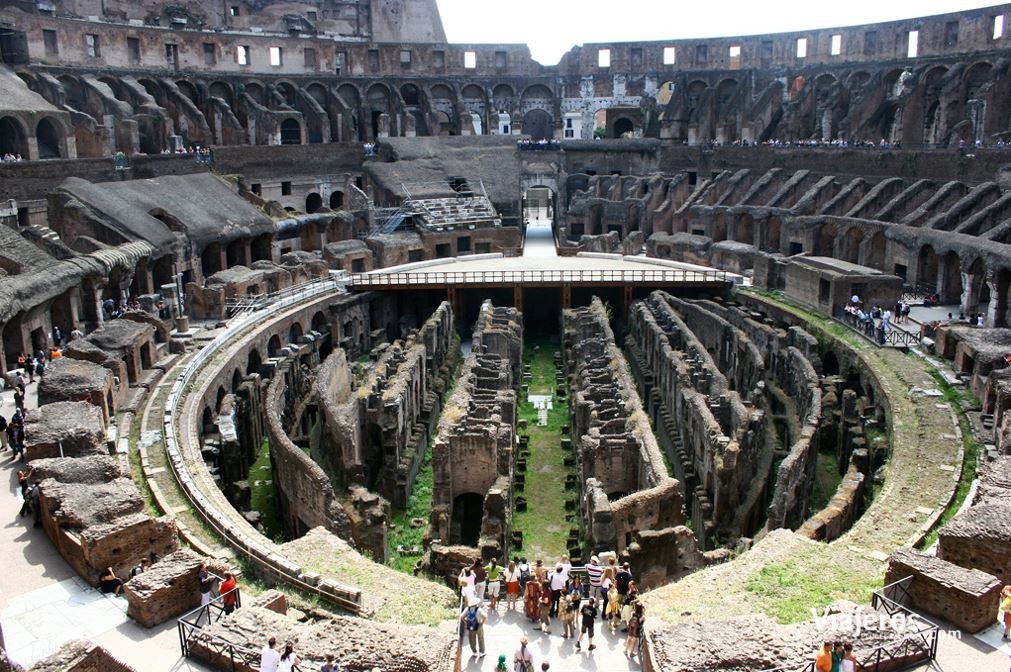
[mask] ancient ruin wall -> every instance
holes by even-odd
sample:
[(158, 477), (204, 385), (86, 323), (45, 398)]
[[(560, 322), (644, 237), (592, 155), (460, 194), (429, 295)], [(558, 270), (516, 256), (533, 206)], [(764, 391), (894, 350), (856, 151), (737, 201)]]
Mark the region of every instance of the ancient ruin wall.
[(471, 352), (462, 365), (455, 391), (445, 406), (433, 445), (433, 462), (434, 480), (430, 538), (441, 545), (460, 543), (463, 519), (475, 512), (463, 509), (461, 495), (479, 496), (483, 500), (480, 534), (477, 545), (485, 558), (505, 558), (511, 531), (512, 505), (512, 484), (515, 462), (517, 407), (523, 339), (521, 314), (513, 308), (496, 308), (488, 300), (483, 304), (475, 326)]
[(681, 319), (662, 293), (654, 293), (648, 300), (633, 307), (632, 329), (668, 413), (678, 429), (681, 446), (671, 458), (689, 496), (690, 511), (697, 530), (705, 530), (703, 543), (708, 547), (715, 545), (717, 537), (729, 539), (756, 531), (764, 518), (763, 506), (772, 456), (765, 428), (765, 412), (744, 403), (717, 367), (708, 351)]
[(682, 500), (678, 482), (669, 475), (632, 379), (616, 346), (605, 308), (596, 296), (588, 308), (562, 311), (565, 364), (573, 399), (570, 411), (572, 435), (578, 438), (578, 454), (583, 486), (581, 514), (587, 543), (592, 551), (614, 550), (620, 554), (628, 554), (634, 533), (640, 530), (659, 530), (672, 528), (682, 523)]

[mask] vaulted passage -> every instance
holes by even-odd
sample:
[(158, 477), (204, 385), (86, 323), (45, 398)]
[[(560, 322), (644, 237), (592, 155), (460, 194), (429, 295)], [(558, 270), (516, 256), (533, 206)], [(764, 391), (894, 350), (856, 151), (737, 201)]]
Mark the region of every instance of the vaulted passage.
[(478, 493), (464, 493), (457, 496), (453, 502), (453, 514), (450, 532), (451, 543), (469, 546), (477, 546), (480, 538), (483, 513), (484, 498)]

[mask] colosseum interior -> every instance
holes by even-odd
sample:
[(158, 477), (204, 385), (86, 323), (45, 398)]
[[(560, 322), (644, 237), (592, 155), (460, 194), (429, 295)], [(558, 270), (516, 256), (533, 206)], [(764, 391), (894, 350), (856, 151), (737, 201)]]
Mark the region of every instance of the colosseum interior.
[[(449, 43), (436, 0), (0, 0), (0, 399), (9, 477), (0, 584), (0, 671), (269, 671), (260, 656), (269, 637), (293, 645), (300, 671), (319, 670), (329, 655), (352, 672), (489, 672), (526, 637), (538, 669), (666, 672), (813, 671), (822, 641), (850, 641), (858, 670), (999, 671), (1011, 653), (997, 621), (1003, 586), (1011, 581), (1011, 377), (1011, 4), (882, 23), (750, 36), (584, 44), (543, 66), (526, 45)], [(462, 568), (520, 559), (554, 572), (565, 556), (569, 579), (591, 580), (590, 557), (629, 568), (646, 618), (628, 656), (625, 630), (599, 624), (596, 651), (537, 627), (521, 597), (515, 610), (485, 597), (487, 657), (474, 656), (459, 615), (473, 594), (459, 583)], [(238, 577), (237, 592), (220, 589), (227, 573)]]

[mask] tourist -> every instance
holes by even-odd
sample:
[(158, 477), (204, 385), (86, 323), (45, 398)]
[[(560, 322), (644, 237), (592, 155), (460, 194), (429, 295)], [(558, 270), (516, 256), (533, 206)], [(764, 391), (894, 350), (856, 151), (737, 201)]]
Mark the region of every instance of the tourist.
[(0, 451), (6, 451), (9, 447), (9, 440), (7, 430), (9, 425), (7, 419), (0, 413)]
[(277, 672), (280, 659), (280, 654), (276, 648), (276, 638), (270, 637), (266, 646), (262, 649), (260, 661), (260, 672)]
[(558, 616), (558, 606), (561, 596), (567, 585), (566, 574), (565, 576), (563, 565), (557, 564), (555, 573), (551, 575), (550, 580), (551, 606), (551, 616)]
[(129, 576), (132, 578), (137, 576), (147, 571), (148, 567), (149, 569), (150, 562), (148, 558), (143, 558), (141, 561), (132, 568), (131, 568)]
[(594, 595), (599, 592), (604, 569), (600, 566), (598, 556), (592, 555), (589, 563), (585, 567), (589, 584), (589, 594)]
[(22, 394), (21, 399), (22, 408), (16, 409), (12, 422), (14, 422), (13, 429), (13, 448), (12, 461), (20, 458), (24, 459), (25, 445), (25, 432), (23, 420), (21, 413), (23, 409), (24, 398)]
[[(16, 456), (16, 431), (15, 418), (20, 410), (16, 409), (15, 414), (7, 425), (5, 433), (7, 439), (6, 444), (9, 444), (14, 453), (15, 458)], [(20, 394), (19, 391), (15, 390), (15, 403), (17, 404), (18, 395)]]
[(496, 665), (494, 669), (497, 672), (507, 672), (506, 654), (500, 654)]
[(540, 597), (538, 601), (538, 614), (540, 623), (539, 627), (543, 634), (550, 634), (550, 621), (553, 605), (552, 594), (549, 583), (545, 582), (542, 586)]
[(116, 576), (111, 567), (107, 567), (105, 571), (100, 577), (100, 589), (102, 593), (107, 594), (111, 593), (118, 595), (122, 590), (124, 582)]
[(581, 598), (586, 597), (586, 586), (582, 582), (581, 578), (577, 575), (573, 575), (569, 583), (569, 593), (578, 593)]
[(521, 575), (515, 561), (511, 561), (504, 574), (504, 579), (506, 586), (507, 610), (514, 610), (516, 602), (520, 594), (521, 586)]
[(856, 658), (853, 652), (853, 647), (852, 643), (846, 643), (844, 646), (844, 655), (840, 665), (840, 672), (855, 672), (857, 664)]
[(1002, 639), (1007, 640), (1011, 631), (1011, 585), (1005, 585), (1002, 590), (1001, 595), (1000, 610), (1003, 614), (1003, 621), (1004, 629)]
[(543, 565), (542, 560), (538, 559), (535, 564), (535, 566), (533, 569), (533, 575), (535, 579), (539, 582), (543, 583), (546, 578), (546, 569)]
[(533, 672), (534, 668), (533, 655), (531, 651), (528, 647), (528, 640), (525, 636), (520, 638), (520, 646), (514, 654), (514, 672)]
[(211, 593), (215, 580), (208, 570), (206, 563), (202, 562), (199, 566), (198, 575), (198, 585), (201, 596), (201, 606), (207, 606), (211, 601)]
[(236, 609), (238, 602), (238, 593), (237, 582), (234, 576), (231, 572), (226, 572), (223, 580), (219, 588), (219, 595), (221, 596), (223, 608), (226, 615), (230, 614)]
[(527, 582), (524, 597), (524, 608), (525, 616), (531, 621), (537, 621), (539, 617), (539, 605), (541, 594), (541, 584), (537, 579), (532, 579)]
[(617, 628), (618, 621), (620, 617), (621, 603), (621, 595), (618, 591), (616, 581), (608, 591), (605, 613), (612, 632)]
[(84, 334), (79, 328), (80, 327), (75, 326), (70, 335), (70, 340), (73, 341), (83, 338)]
[(569, 580), (569, 575), (571, 571), (572, 566), (567, 555), (562, 555), (558, 563), (562, 568), (565, 578), (567, 584)]
[(23, 502), (19, 513), (20, 517), (24, 517), (28, 513), (33, 511), (32, 499), (30, 493), (30, 478), (33, 472), (33, 468), (30, 464), (27, 469), (18, 471), (17, 477), (21, 495)]
[(25, 369), (27, 370), (29, 377), (28, 383), (31, 384), (35, 382), (35, 361), (31, 355), (28, 355), (25, 360)]
[(644, 610), (642, 604), (637, 600), (633, 606), (632, 614), (628, 620), (627, 636), (625, 650), (626, 657), (633, 657), (637, 654), (639, 640), (641, 633), (644, 620)]
[(604, 607), (600, 609), (602, 620), (607, 620), (607, 611), (606, 609), (609, 592), (614, 588), (613, 583), (614, 585), (613, 579), (605, 574), (601, 584), (601, 594), (598, 603)]
[(287, 642), (284, 651), (281, 655), (277, 668), (277, 672), (292, 672), (293, 668), (301, 663), (298, 656), (294, 652), (292, 642)]
[(41, 381), (44, 374), (45, 368), (45, 360), (42, 358), (37, 358), (35, 366), (35, 372)]
[(578, 605), (579, 599), (575, 593), (570, 593), (562, 597), (559, 604), (559, 612), (558, 617), (562, 626), (563, 634), (563, 638), (567, 639), (571, 636), (575, 636), (576, 632), (575, 625), (575, 621), (576, 613), (572, 609), (574, 605)]
[(320, 668), (320, 672), (340, 672), (338, 664), (334, 660), (333, 654), (327, 654), (325, 658), (325, 662)]
[(487, 579), (487, 593), (490, 603), (491, 610), (497, 610), (501, 585), (501, 577), (503, 572), (503, 568), (497, 564), (497, 559), (493, 557), (491, 561), (484, 569)]
[(622, 601), (621, 616), (622, 632), (628, 632), (627, 624), (631, 616), (634, 605), (637, 603), (639, 595), (635, 580), (629, 582), (629, 589)]
[(838, 672), (842, 661), (844, 657), (844, 649), (842, 641), (836, 641), (833, 646), (832, 657), (832, 672)]
[(520, 589), (521, 593), (525, 593), (527, 583), (531, 577), (531, 568), (525, 557), (521, 557), (517, 565), (519, 572)]
[(465, 566), (458, 577), (458, 579), (461, 591), (461, 597), (464, 603), (468, 602), (469, 597), (476, 594), (475, 587), (475, 582), (476, 578), (470, 566)]
[(487, 619), (487, 614), (482, 605), (482, 600), (475, 596), (471, 596), (466, 609), (461, 613), (460, 620), (464, 625), (472, 652), (472, 657), (482, 658), (485, 654), (485, 643), (483, 626)]
[(825, 640), (821, 649), (817, 652), (816, 656), (815, 667), (818, 672), (832, 672), (833, 663), (832, 660), (833, 643)]
[(595, 601), (595, 598), (591, 597), (581, 608), (580, 612), (582, 621), (580, 632), (575, 645), (577, 650), (581, 650), (581, 643), (583, 635), (586, 634), (588, 638), (588, 650), (592, 651), (596, 648), (593, 642), (595, 620), (598, 612)]

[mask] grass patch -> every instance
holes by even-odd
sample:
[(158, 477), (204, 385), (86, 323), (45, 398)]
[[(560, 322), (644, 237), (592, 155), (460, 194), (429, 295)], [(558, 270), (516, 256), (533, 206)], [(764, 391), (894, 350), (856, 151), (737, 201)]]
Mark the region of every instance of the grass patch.
[(812, 608), (819, 615), (824, 607), (839, 599), (850, 600), (858, 604), (867, 604), (874, 590), (880, 588), (881, 577), (849, 562), (842, 562), (833, 554), (824, 552), (820, 547), (796, 555), (782, 562), (770, 564), (763, 567), (746, 582), (745, 589), (751, 595), (753, 606), (783, 624), (803, 622), (812, 618)]
[(955, 515), (963, 504), (977, 475), (978, 463), (982, 448), (974, 436), (965, 409), (979, 410), (979, 401), (966, 389), (959, 389), (950, 385), (939, 372), (933, 370), (928, 373), (936, 382), (944, 397), (954, 408), (961, 432), (964, 454), (961, 474), (952, 500), (920, 545), (921, 549), (928, 548), (936, 543), (939, 529)]
[(250, 467), (248, 478), (251, 490), (251, 509), (260, 513), (263, 531), (265, 535), (278, 543), (283, 543), (283, 530), (277, 514), (270, 458), (269, 441), (264, 438), (255, 462)]
[[(433, 473), (431, 456), (434, 434), (426, 449), (422, 465), (417, 475), (407, 509), (402, 511), (395, 511), (392, 518), (392, 524), (388, 538), (390, 567), (411, 575), (419, 555), (403, 555), (397, 552), (397, 546), (409, 547), (414, 546), (421, 548), (424, 534), (428, 527), (427, 523), (432, 507)], [(409, 525), (412, 518), (420, 518), (426, 520), (426, 525), (414, 529)]]
[(839, 461), (834, 453), (819, 452), (817, 456), (815, 477), (812, 489), (810, 507), (810, 511), (819, 511), (825, 508), (835, 494), (842, 479), (839, 473)]
[[(526, 398), (520, 402), (519, 418), (526, 421), (530, 450), (524, 490), (515, 494), (527, 499), (527, 511), (513, 513), (513, 529), (523, 531), (523, 544), (520, 554), (531, 560), (542, 559), (548, 564), (567, 552), (566, 539), (569, 528), (578, 525), (573, 514), (565, 511), (565, 499), (576, 496), (576, 491), (565, 491), (565, 478), (573, 469), (565, 466), (564, 461), (569, 454), (561, 447), (562, 431), (568, 421), (568, 405), (557, 400), (553, 394), (556, 386), (554, 356), (560, 348), (545, 341), (528, 342), (524, 350), (524, 363), (529, 365), (531, 374), (530, 390), (532, 394), (550, 394), (553, 398), (552, 408), (548, 413), (547, 426), (537, 427), (538, 411)], [(566, 520), (566, 514), (573, 515), (573, 521)]]

